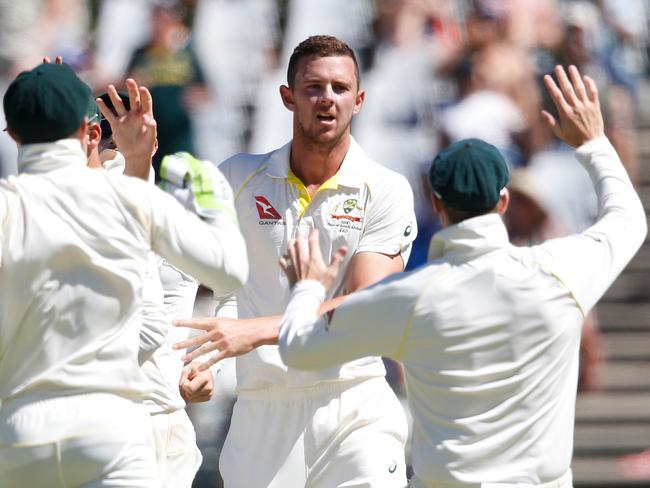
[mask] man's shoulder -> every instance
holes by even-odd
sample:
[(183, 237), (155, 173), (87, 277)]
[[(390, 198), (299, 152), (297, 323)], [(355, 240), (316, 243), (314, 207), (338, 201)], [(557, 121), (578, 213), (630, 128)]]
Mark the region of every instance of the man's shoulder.
[(360, 171), (364, 176), (366, 182), (370, 188), (371, 193), (375, 196), (389, 194), (396, 192), (400, 193), (406, 191), (412, 194), (412, 189), (405, 176), (395, 171), (388, 168), (364, 154), (364, 157), (358, 159), (355, 163)]
[(264, 171), (273, 152), (261, 154), (241, 153), (232, 156), (219, 164), (218, 169), (222, 172), (233, 188), (235, 192), (239, 189), (234, 186), (239, 187), (248, 179), (256, 174)]

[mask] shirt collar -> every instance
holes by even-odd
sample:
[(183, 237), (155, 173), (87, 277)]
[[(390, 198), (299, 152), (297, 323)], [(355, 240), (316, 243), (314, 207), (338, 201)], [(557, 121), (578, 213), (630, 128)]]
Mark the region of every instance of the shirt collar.
[(18, 149), (18, 168), (20, 173), (43, 173), (71, 165), (87, 166), (87, 158), (78, 139), (62, 139), (52, 142), (28, 144), (20, 145)]
[(468, 219), (457, 224), (449, 226), (435, 234), (431, 241), (429, 251), (429, 261), (444, 257), (446, 261), (458, 258), (465, 260), (502, 248), (509, 245), (509, 240), (506, 228), (500, 216), (494, 212), (484, 215)]
[[(366, 174), (366, 163), (368, 158), (357, 142), (351, 137), (350, 145), (337, 174), (337, 184), (348, 187), (360, 188), (367, 183)], [(267, 175), (274, 178), (289, 178), (290, 163), (291, 141), (275, 151), (270, 155), (266, 170)]]

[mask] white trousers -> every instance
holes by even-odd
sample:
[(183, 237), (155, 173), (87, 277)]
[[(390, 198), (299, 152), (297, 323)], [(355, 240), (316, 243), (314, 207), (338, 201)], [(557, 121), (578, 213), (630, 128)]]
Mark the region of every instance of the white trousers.
[(151, 417), (153, 421), (157, 460), (159, 469), (159, 473), (163, 488), (190, 488), (202, 461), (202, 456), (196, 444), (196, 435), (192, 424), (185, 410), (181, 409), (170, 413), (157, 414)]
[(144, 406), (110, 394), (87, 394), (36, 400), (14, 399), (2, 404), (0, 411), (0, 488), (46, 487), (59, 488), (84, 487), (155, 488), (159, 487), (153, 442), (153, 431), (150, 417)]
[(404, 450), (407, 434), (407, 425), (403, 409), (384, 378), (373, 378), (364, 381), (328, 383), (308, 388), (272, 389), (241, 392), (234, 407), (231, 424), (220, 459), (220, 469), (226, 488), (304, 488), (328, 488), (343, 487), (390, 488), (407, 486)]

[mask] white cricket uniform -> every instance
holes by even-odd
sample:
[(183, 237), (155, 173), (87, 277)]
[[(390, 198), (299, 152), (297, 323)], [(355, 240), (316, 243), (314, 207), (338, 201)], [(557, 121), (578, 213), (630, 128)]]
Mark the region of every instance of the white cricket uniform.
[(217, 216), (208, 226), (184, 210), (173, 198), (137, 179), (113, 175), (87, 168), (85, 155), (78, 140), (66, 139), (52, 143), (23, 145), (19, 150), (20, 175), (0, 182), (0, 457), (0, 486), (158, 486), (153, 448), (153, 432), (149, 414), (140, 403), (149, 386), (138, 363), (143, 283), (151, 250), (223, 293), (240, 286), (247, 276), (245, 245), (235, 220), (228, 215)]
[(306, 369), (332, 366), (334, 357), (349, 360), (370, 354), (383, 354), (404, 363), (409, 403), (413, 417), (413, 487), (469, 488), (516, 487), (547, 485), (558, 488), (571, 486), (570, 463), (572, 452), (580, 335), (583, 319), (639, 248), (647, 232), (644, 210), (611, 144), (604, 137), (592, 140), (578, 149), (577, 156), (589, 171), (598, 195), (600, 210), (598, 222), (581, 234), (555, 239), (533, 247), (512, 246), (499, 215), (493, 213), (463, 221), (436, 234), (431, 243), (431, 261), (427, 266), (356, 293), (337, 308), (330, 323), (315, 314), (324, 294), (321, 283), (306, 280), (297, 285), (283, 321), (279, 340), (281, 354), (288, 365)]
[[(309, 372), (289, 368), (282, 362), (276, 346), (263, 346), (237, 359), (238, 400), (235, 405), (230, 429), (220, 459), (220, 470), (227, 487), (331, 487), (347, 482), (375, 486), (397, 486), (406, 484), (403, 450), (407, 432), (404, 412), (384, 378), (385, 370), (380, 357), (368, 357), (349, 362), (334, 362), (330, 368)], [(412, 191), (405, 178), (370, 160), (353, 139), (338, 173), (322, 185), (312, 200), (303, 184), (289, 169), (290, 144), (265, 155), (236, 155), (219, 166), (235, 191), (235, 203), (243, 234), (250, 247), (249, 257), (251, 272), (247, 285), (236, 291), (239, 318), (281, 315), (290, 297), (289, 285), (278, 264), (279, 257), (286, 252), (288, 240), (315, 228), (320, 231), (320, 244), (325, 260), (329, 261), (338, 248), (345, 245), (350, 249), (342, 265), (343, 271), (355, 253), (367, 252), (400, 255), (407, 261), (416, 231)], [(344, 279), (341, 271), (329, 297), (340, 295)]]
[[(185, 351), (175, 351), (172, 346), (187, 339), (191, 329), (174, 327), (172, 321), (178, 319), (187, 319), (192, 317), (193, 310), (198, 284), (194, 279), (151, 252), (150, 265), (145, 276), (144, 291), (145, 299), (143, 309), (140, 352), (147, 359), (141, 365), (150, 387), (143, 400), (153, 423), (157, 465), (162, 488), (190, 488), (202, 461), (202, 456), (197, 444), (194, 428), (185, 410), (186, 404), (179, 391), (179, 382), (184, 364), (181, 358)], [(104, 170), (120, 174), (124, 173), (125, 161), (121, 154), (117, 153), (115, 159), (103, 163)], [(149, 180), (150, 186), (155, 184), (152, 170)]]

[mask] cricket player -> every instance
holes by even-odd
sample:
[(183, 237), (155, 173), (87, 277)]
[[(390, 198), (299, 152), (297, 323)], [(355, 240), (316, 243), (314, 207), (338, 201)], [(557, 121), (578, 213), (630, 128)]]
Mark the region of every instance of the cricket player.
[[(142, 400), (153, 420), (157, 464), (162, 488), (190, 488), (202, 461), (202, 456), (197, 446), (194, 428), (185, 410), (186, 402), (197, 402), (209, 400), (214, 381), (211, 369), (198, 372), (199, 360), (183, 368), (182, 351), (173, 351), (172, 344), (188, 339), (188, 329), (172, 327), (172, 320), (191, 318), (198, 286), (195, 279), (151, 252), (144, 288), (145, 302), (143, 308), (140, 355), (147, 355), (142, 367), (151, 388)], [(106, 170), (135, 175), (154, 185), (151, 158), (133, 157), (132, 153), (138, 149), (131, 134), (125, 131), (122, 119), (129, 116), (130, 108), (137, 100), (138, 89), (134, 79), (126, 79), (127, 93), (118, 93), (113, 85), (97, 100), (106, 119), (105, 129), (99, 128), (99, 138), (89, 138), (89, 166), (96, 161)], [(186, 208), (202, 218), (209, 219), (217, 212), (226, 211), (235, 212), (231, 189), (214, 164), (197, 160), (187, 153), (164, 156), (161, 167), (162, 173), (178, 185), (169, 184), (166, 179), (164, 189), (169, 192)], [(142, 97), (143, 111), (153, 117), (151, 99)], [(107, 138), (112, 140), (115, 150), (106, 150), (98, 155), (99, 146), (108, 146)], [(126, 158), (118, 151), (126, 151)]]
[(203, 345), (186, 359), (216, 349), (220, 350), (206, 365), (228, 356), (249, 353), (236, 359), (238, 396), (220, 461), (221, 473), (227, 488), (370, 486), (406, 486), (404, 451), (407, 429), (403, 409), (384, 378), (385, 370), (380, 357), (367, 357), (350, 362), (340, 361), (318, 371), (304, 372), (285, 366), (278, 353), (277, 340), (281, 315), (290, 298), (289, 284), (276, 263), (286, 251), (289, 240), (319, 228), (321, 246), (328, 257), (343, 244), (350, 250), (327, 298), (340, 297), (404, 269), (416, 231), (412, 191), (405, 178), (370, 160), (350, 135), (351, 120), (361, 109), (366, 92), (359, 89), (358, 66), (353, 51), (343, 42), (331, 36), (313, 36), (298, 45), (289, 61), (287, 83), (279, 88), (284, 106), (293, 112), (293, 139), (288, 144), (265, 155), (237, 155), (219, 166), (233, 188), (241, 228), (250, 250), (251, 275), (245, 287), (235, 293), (239, 321), (215, 318), (178, 322), (207, 332), (179, 346)]
[[(19, 145), (19, 175), (0, 182), (0, 482), (0, 486), (81, 486), (160, 487), (154, 455), (152, 424), (148, 412), (140, 403), (149, 386), (139, 365), (139, 340), (144, 279), (151, 250), (224, 294), (243, 284), (247, 276), (245, 244), (231, 213), (222, 212), (205, 224), (184, 210), (172, 197), (138, 179), (116, 176), (87, 168), (88, 108), (92, 101), (90, 89), (64, 64), (44, 64), (17, 76), (6, 92), (3, 102), (9, 133)], [(122, 121), (131, 125), (130, 134), (149, 145), (149, 156), (155, 143), (155, 123), (142, 109), (141, 97), (149, 96), (146, 88), (140, 88), (133, 113)]]
[(457, 488), (572, 487), (571, 464), (580, 336), (584, 318), (636, 252), (646, 236), (645, 212), (617, 154), (605, 136), (596, 87), (591, 77), (582, 77), (573, 65), (567, 74), (559, 65), (554, 72), (560, 86), (547, 74), (544, 81), (557, 108), (559, 119), (543, 111), (544, 121), (560, 139), (577, 148), (576, 155), (588, 172), (597, 191), (600, 211), (598, 221), (581, 234), (550, 240), (532, 248), (511, 246), (501, 216), (508, 204), (508, 169), (497, 148), (477, 139), (457, 142), (437, 155), (430, 172), (434, 206), (446, 228), (432, 238), (429, 264), (406, 275), (397, 276), (347, 298), (331, 318), (319, 316), (318, 308), (336, 275), (337, 261), (327, 267), (320, 254), (317, 239), (294, 241), (281, 263), (295, 287), (283, 321), (280, 337), (280, 354), (288, 366), (303, 370), (321, 369), (371, 354), (383, 354), (404, 363), (413, 425), (413, 487)]

